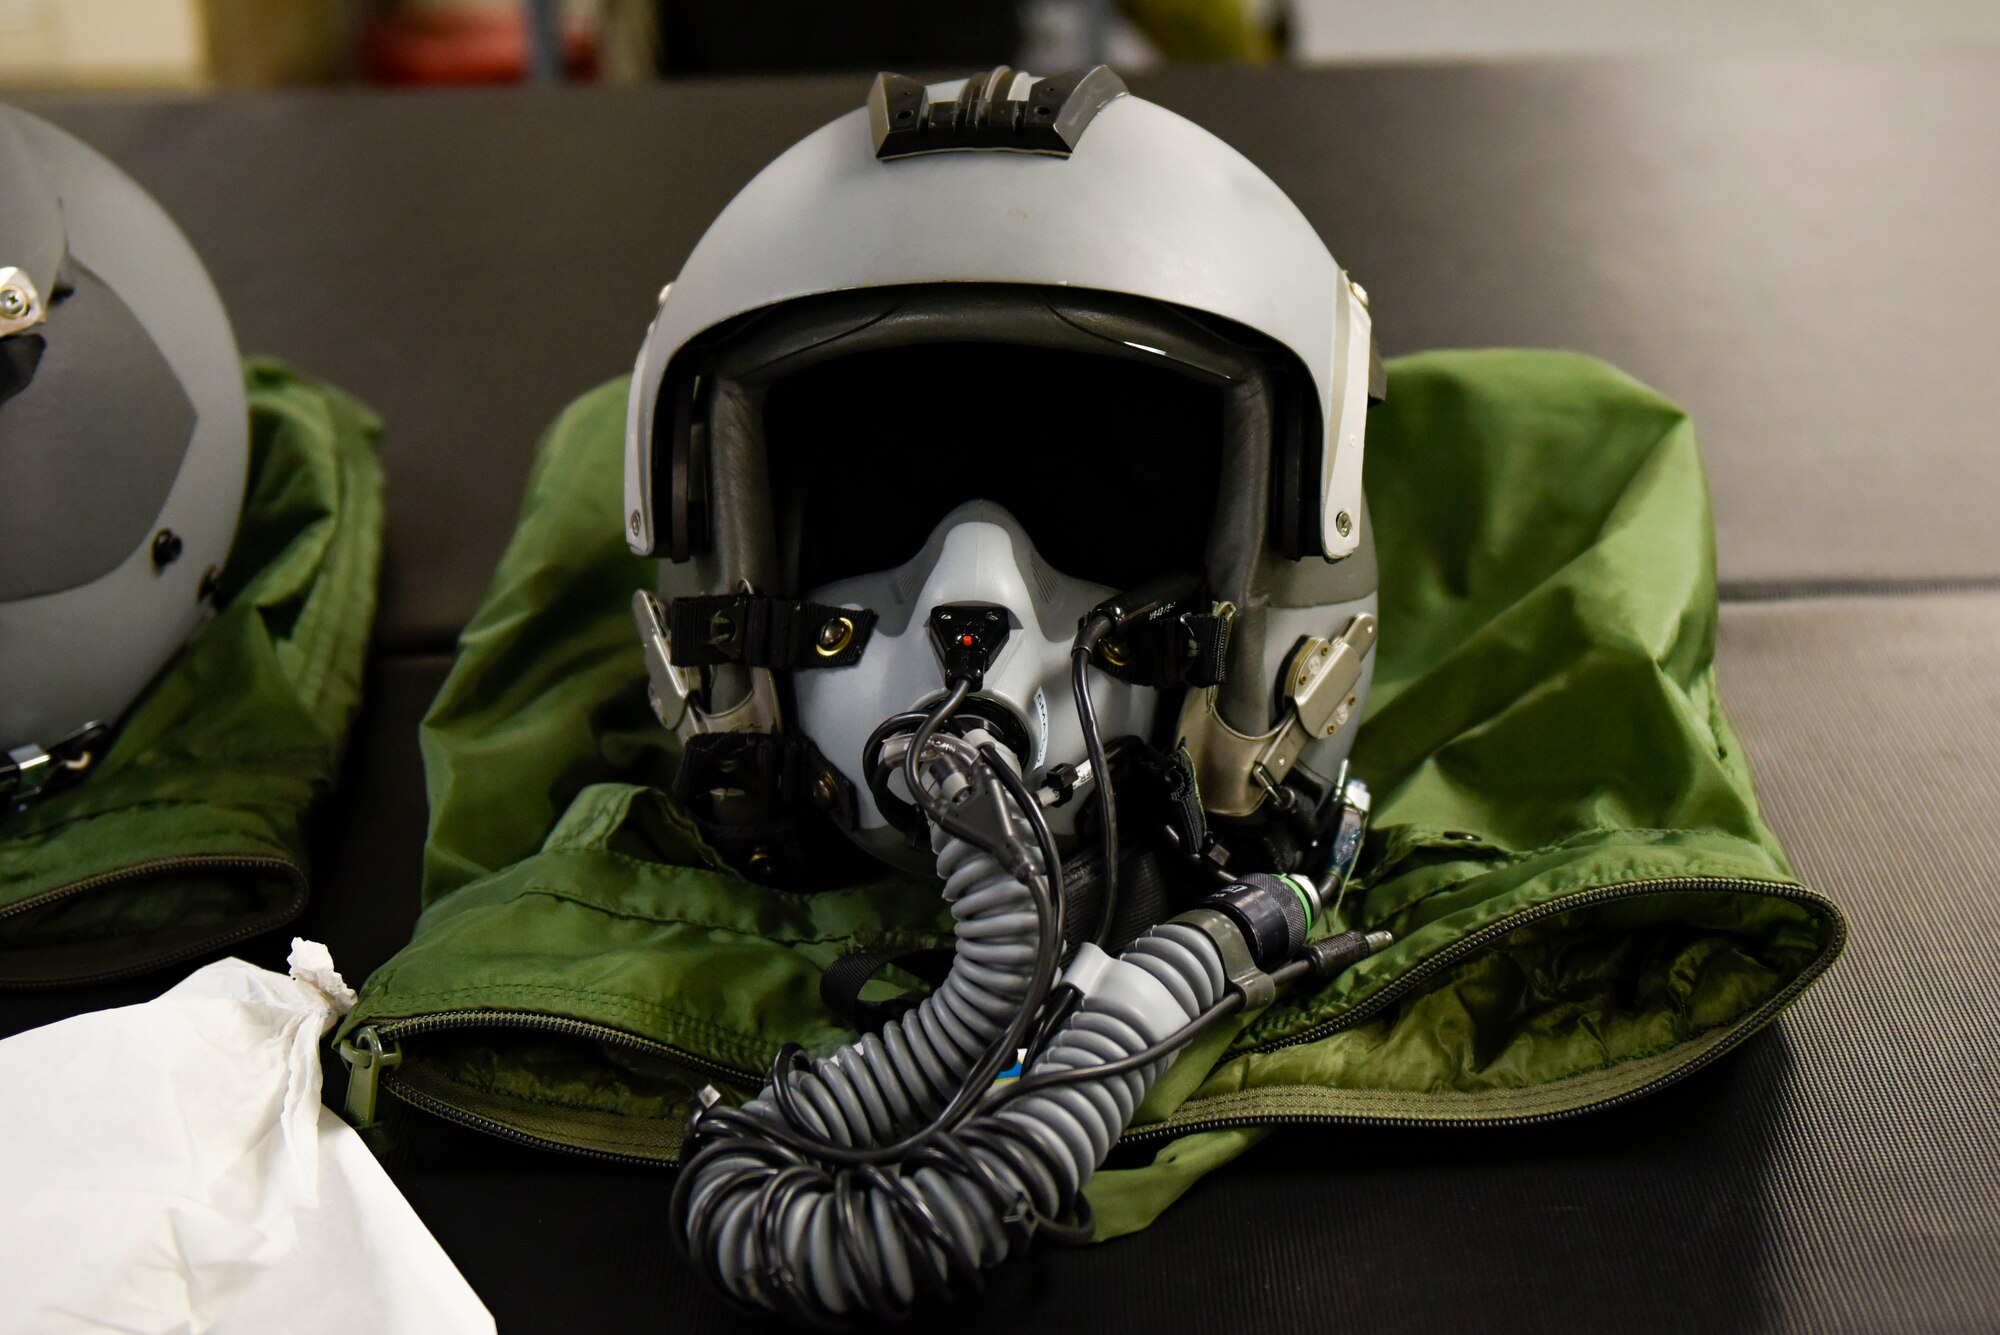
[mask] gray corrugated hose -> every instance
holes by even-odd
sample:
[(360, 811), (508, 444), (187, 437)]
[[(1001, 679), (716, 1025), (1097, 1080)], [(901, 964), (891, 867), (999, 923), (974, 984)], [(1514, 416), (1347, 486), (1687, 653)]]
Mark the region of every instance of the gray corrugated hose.
[[(677, 1193), (690, 1252), (729, 1294), (743, 1303), (822, 1323), (903, 1311), (925, 1291), (942, 1291), (1005, 1259), (1027, 1222), (1066, 1213), (1171, 1058), (1134, 1072), (1027, 1094), (996, 1113), (973, 1116), (938, 1145), (893, 1164), (859, 1167), (829, 1164), (783, 1144), (788, 1125), (770, 1088), (736, 1112), (734, 1136), (705, 1146), (689, 1160)], [(1032, 891), (987, 852), (939, 830), (932, 839), (955, 925), (956, 959), (944, 983), (908, 1016), (787, 1076), (808, 1132), (843, 1148), (881, 1145), (913, 1133), (946, 1106), (992, 1044), (1006, 1032), (1028, 993), (1042, 943)], [(1171, 922), (1155, 929), (1114, 960), (1091, 951), (1093, 987), (1030, 1069), (1033, 1075), (1105, 1063), (1142, 1051), (1206, 1011), (1228, 987), (1215, 942), (1194, 928)], [(1032, 849), (1034, 835), (1018, 811), (1006, 810), (1015, 836)]]

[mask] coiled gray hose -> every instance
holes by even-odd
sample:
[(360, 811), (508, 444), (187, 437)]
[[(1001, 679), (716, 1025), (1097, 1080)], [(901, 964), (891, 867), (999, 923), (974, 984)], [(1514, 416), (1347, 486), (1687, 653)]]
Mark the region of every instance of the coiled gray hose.
[[(954, 964), (942, 984), (913, 1011), (791, 1077), (792, 1089), (816, 1119), (811, 1130), (837, 1144), (853, 1146), (887, 1142), (933, 1115), (955, 1094), (976, 1061), (1008, 1024), (1026, 994), (1040, 942), (1034, 903), (1027, 887), (1000, 868), (992, 856), (962, 840), (933, 831), (937, 865), (954, 921)], [(755, 1113), (777, 1118), (774, 1096), (768, 1089), (747, 1107)]]
[[(728, 1294), (745, 1304), (828, 1325), (863, 1314), (901, 1314), (924, 1292), (942, 1293), (1003, 1260), (1034, 1223), (1067, 1212), (1170, 1059), (1133, 1072), (1027, 1094), (996, 1113), (979, 1115), (899, 1166), (832, 1167), (785, 1145), (783, 1116), (770, 1089), (728, 1117), (735, 1134), (702, 1147), (687, 1163), (675, 1194), (689, 1252)], [(944, 983), (915, 1010), (874, 1034), (788, 1075), (796, 1109), (812, 1121), (811, 1132), (841, 1147), (885, 1144), (918, 1129), (950, 1101), (987, 1048), (1007, 1029), (1028, 990), (1041, 940), (1031, 891), (983, 850), (937, 830), (932, 839), (955, 923), (956, 959)], [(1157, 980), (1184, 1014), (1133, 1007), (1110, 997), (1086, 996), (1030, 1070), (1037, 1074), (1100, 1064), (1142, 1051), (1217, 1003), (1228, 987), (1215, 944), (1199, 930), (1169, 922), (1137, 941), (1119, 958)]]

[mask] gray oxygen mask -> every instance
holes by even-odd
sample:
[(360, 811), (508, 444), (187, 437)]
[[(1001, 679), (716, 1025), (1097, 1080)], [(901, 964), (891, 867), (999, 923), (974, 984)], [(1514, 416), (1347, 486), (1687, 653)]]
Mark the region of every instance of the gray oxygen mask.
[[(1085, 758), (1085, 740), (1070, 685), (1071, 655), (1079, 619), (1117, 590), (1058, 572), (1040, 556), (1018, 519), (996, 503), (971, 500), (946, 515), (913, 558), (893, 570), (848, 578), (812, 589), (805, 596), (813, 602), (871, 608), (879, 618), (860, 663), (846, 670), (797, 674), (794, 682), (798, 721), (824, 755), (855, 781), (857, 796), (856, 842), (885, 860), (917, 870), (929, 870), (929, 849), (912, 849), (868, 790), (869, 769), (880, 757), (864, 755), (879, 725), (898, 715), (927, 710), (947, 693), (945, 653), (964, 636), (976, 636), (987, 662), (978, 688), (956, 714), (1013, 751), (1031, 788), (1056, 764), (1079, 765)], [(1150, 731), (1160, 693), (1110, 677), (1094, 666), (1087, 669), (1101, 732), (1107, 738)], [(1060, 842), (1073, 835), (1080, 802), (1048, 810), (1050, 829)], [(893, 795), (908, 800), (899, 774), (888, 783)]]

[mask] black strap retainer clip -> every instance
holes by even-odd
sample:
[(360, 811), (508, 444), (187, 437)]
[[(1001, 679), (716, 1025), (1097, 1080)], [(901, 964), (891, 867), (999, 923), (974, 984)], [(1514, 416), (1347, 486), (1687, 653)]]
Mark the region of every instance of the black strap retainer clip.
[(1133, 684), (1152, 687), (1184, 686), (1203, 688), (1220, 684), (1226, 678), (1228, 649), (1236, 611), (1233, 603), (1210, 603), (1205, 596), (1162, 609), (1164, 613), (1140, 620), (1101, 639), (1092, 653), (1092, 663), (1114, 677)]
[(825, 605), (748, 593), (677, 597), (668, 606), (671, 661), (675, 666), (707, 666), (726, 663), (785, 670), (847, 667), (859, 662), (878, 617), (872, 610)]

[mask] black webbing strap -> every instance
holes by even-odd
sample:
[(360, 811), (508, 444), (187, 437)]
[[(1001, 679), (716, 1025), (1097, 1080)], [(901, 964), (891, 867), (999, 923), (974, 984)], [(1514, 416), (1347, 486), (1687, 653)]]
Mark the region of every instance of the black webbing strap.
[(865, 1001), (859, 996), (864, 986), (886, 967), (893, 965), (917, 977), (934, 988), (942, 983), (953, 962), (954, 952), (948, 948), (886, 949), (859, 949), (836, 958), (822, 973), (819, 985), (820, 1000), (832, 1011), (862, 1033), (873, 1033), (919, 1004), (927, 993), (918, 990), (879, 1002)]
[(671, 792), (676, 801), (699, 816), (710, 800), (720, 794), (745, 797), (755, 803), (780, 807), (805, 800), (844, 826), (853, 824), (854, 788), (807, 738), (793, 733), (700, 733), (686, 740)]
[[(1214, 863), (1213, 843), (1201, 803), (1192, 758), (1184, 747), (1166, 753), (1130, 737), (1118, 739), (1114, 761), (1121, 830), (1125, 832), (1120, 855), (1120, 901), (1113, 920), (1113, 946), (1120, 948), (1185, 905), (1180, 901), (1207, 888), (1214, 872), (1199, 869), (1204, 858)], [(1065, 945), (1072, 949), (1090, 936), (1097, 922), (1103, 869), (1095, 838), (1086, 831), (1083, 851), (1065, 863)]]
[(1135, 624), (1100, 642), (1093, 661), (1112, 675), (1134, 684), (1155, 687), (1175, 685), (1206, 687), (1221, 684), (1226, 674), (1226, 658), (1235, 611), (1225, 604), (1220, 612), (1205, 602), (1180, 613), (1161, 616)]
[(740, 872), (764, 883), (812, 889), (824, 881), (829, 868), (853, 850), (841, 830), (852, 829), (856, 812), (854, 788), (808, 739), (789, 734), (728, 733), (688, 737), (670, 794), (698, 828), (704, 840)]
[(1199, 855), (1209, 844), (1209, 831), (1190, 754), (1185, 745), (1170, 753), (1147, 746), (1128, 744), (1120, 748), (1117, 787), (1121, 797), (1121, 821), (1127, 820), (1126, 808), (1134, 808), (1134, 819), (1156, 826), (1164, 824), (1175, 847), (1190, 856)]
[(677, 666), (703, 666), (726, 663), (791, 670), (850, 666), (859, 661), (877, 619), (875, 612), (751, 594), (678, 597), (668, 604), (671, 661)]
[[(1182, 892), (1175, 862), (1156, 842), (1121, 848), (1118, 907), (1114, 916), (1109, 951), (1114, 955), (1152, 927), (1172, 916), (1179, 909)], [(1064, 866), (1064, 945), (1066, 954), (1091, 937), (1096, 926), (1103, 879), (1101, 855), (1094, 847), (1071, 858)]]

